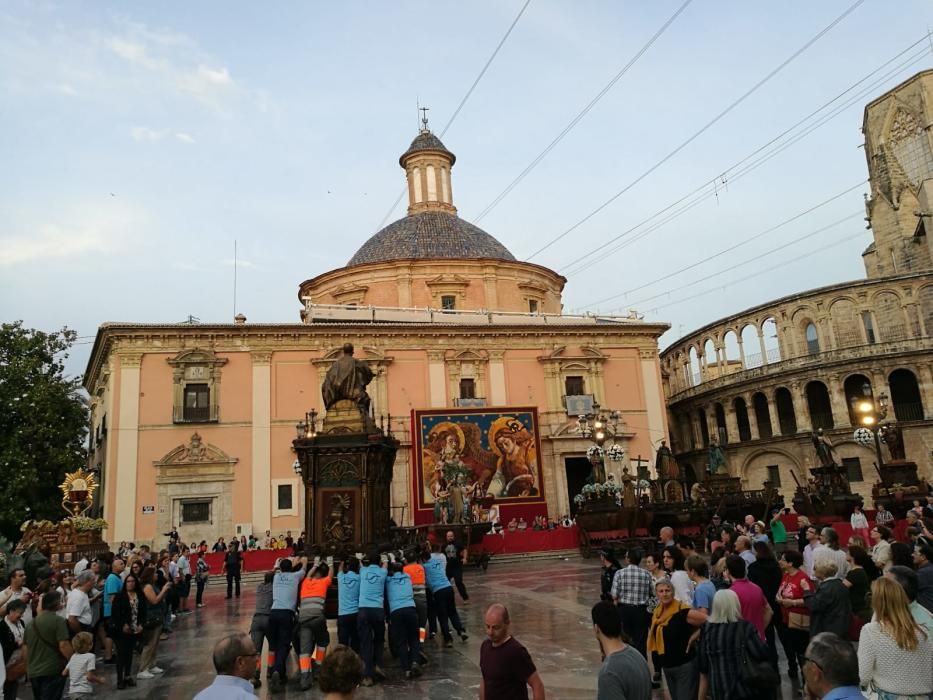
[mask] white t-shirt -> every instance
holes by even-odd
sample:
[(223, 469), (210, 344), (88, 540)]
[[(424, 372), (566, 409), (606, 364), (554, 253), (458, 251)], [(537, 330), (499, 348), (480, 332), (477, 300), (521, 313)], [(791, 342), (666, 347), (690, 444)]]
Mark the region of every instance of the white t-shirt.
[(68, 671), (69, 681), (69, 695), (80, 693), (90, 694), (94, 693), (91, 683), (87, 678), (88, 671), (95, 671), (96, 664), (95, 655), (91, 652), (80, 654), (73, 654), (70, 658), (66, 667)]
[[(10, 588), (0, 594), (0, 604), (5, 605), (13, 600), (21, 599), (27, 594), (31, 594), (31, 590), (24, 586), (18, 591), (14, 591)], [(22, 621), (27, 627), (33, 619), (33, 614), (31, 604), (27, 604), (25, 611), (23, 612)]]
[(66, 607), (67, 617), (76, 617), (82, 625), (92, 625), (93, 615), (88, 595), (77, 587), (69, 592)]

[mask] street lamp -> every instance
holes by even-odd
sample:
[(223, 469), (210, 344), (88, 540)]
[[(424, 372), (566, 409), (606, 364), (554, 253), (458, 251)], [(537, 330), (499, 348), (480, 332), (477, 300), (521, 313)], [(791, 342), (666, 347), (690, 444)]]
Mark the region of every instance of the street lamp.
[(877, 425), (886, 418), (888, 413), (888, 400), (886, 395), (883, 391), (876, 400), (873, 396), (871, 386), (867, 382), (862, 385), (862, 397), (855, 396), (851, 399), (852, 405), (860, 428), (868, 430), (873, 434), (878, 466), (879, 468), (884, 465), (880, 441), (880, 429)]
[[(617, 410), (609, 411), (607, 416), (603, 414), (599, 404), (594, 402), (592, 409), (593, 413), (581, 414), (577, 420), (577, 432), (584, 438), (590, 440), (595, 444), (587, 450), (587, 457), (593, 466), (594, 470), (594, 481), (598, 481), (597, 473), (605, 479), (604, 458), (607, 454), (612, 461), (621, 461), (624, 455), (624, 449), (619, 445), (615, 444), (614, 440), (619, 431), (620, 424), (624, 425), (621, 411)], [(613, 436), (613, 443), (604, 451), (603, 446), (610, 434)]]
[(316, 421), (317, 413), (316, 409), (312, 409), (306, 413), (303, 421), (296, 424), (297, 440), (308, 439), (316, 437)]

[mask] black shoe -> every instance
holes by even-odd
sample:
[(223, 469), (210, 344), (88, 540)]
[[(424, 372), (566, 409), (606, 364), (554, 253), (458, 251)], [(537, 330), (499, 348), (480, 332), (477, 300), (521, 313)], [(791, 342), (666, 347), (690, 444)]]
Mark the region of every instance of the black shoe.
[(422, 671), (418, 664), (413, 664), (410, 673), (416, 678), (421, 676), (422, 675)]
[(125, 679), (125, 684), (126, 682), (127, 687), (136, 687), (136, 682), (134, 678), (129, 677)]
[(431, 632), (429, 635), (429, 639), (433, 640), (437, 637), (436, 632)]
[(126, 688), (126, 681), (124, 680), (119, 680), (117, 683), (117, 688), (118, 690), (122, 690)]
[(444, 647), (447, 648), (453, 648), (453, 642), (452, 638), (445, 638), (444, 643)]
[(426, 665), (429, 663), (429, 659), (423, 652), (419, 652), (418, 664), (422, 665)]
[(302, 673), (300, 681), (300, 688), (302, 691), (306, 691), (310, 689), (312, 685), (312, 678), (310, 673)]
[(466, 642), (469, 638), (465, 630), (462, 630), (459, 635), (462, 642)]
[(284, 688), (281, 677), (278, 671), (274, 671), (272, 675), (269, 685), (269, 690), (274, 693), (281, 692), (285, 689)]

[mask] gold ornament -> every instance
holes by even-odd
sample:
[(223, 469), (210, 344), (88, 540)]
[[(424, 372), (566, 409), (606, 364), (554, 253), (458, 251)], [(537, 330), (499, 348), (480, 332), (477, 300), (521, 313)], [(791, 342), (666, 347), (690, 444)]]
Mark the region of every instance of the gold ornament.
[(79, 468), (76, 472), (66, 474), (65, 481), (60, 485), (63, 495), (62, 506), (71, 517), (77, 517), (90, 509), (93, 503), (93, 496), (98, 487), (94, 473)]

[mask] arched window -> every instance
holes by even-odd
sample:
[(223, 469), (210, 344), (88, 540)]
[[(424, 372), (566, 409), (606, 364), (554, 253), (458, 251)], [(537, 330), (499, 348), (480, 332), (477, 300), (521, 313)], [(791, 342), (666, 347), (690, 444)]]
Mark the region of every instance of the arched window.
[(779, 387), (775, 393), (775, 402), (777, 411), (780, 430), (782, 436), (791, 436), (797, 433), (797, 425), (793, 401), (790, 391), (784, 387)]
[(733, 404), (736, 415), (736, 419), (739, 436), (739, 441), (747, 441), (751, 440), (751, 433), (747, 410), (747, 406), (743, 398), (739, 397), (734, 400)]
[(707, 367), (716, 367), (718, 364), (718, 358), (714, 343), (712, 339), (707, 339), (704, 344), (704, 356)]
[(818, 354), (820, 351), (819, 339), (816, 327), (812, 322), (806, 326), (805, 333), (808, 354), (813, 355)]
[(846, 402), (849, 412), (850, 421), (851, 425), (856, 426), (860, 425), (859, 418), (855, 406), (858, 400), (864, 398), (871, 398), (873, 394), (871, 383), (867, 377), (861, 374), (854, 374), (845, 379), (844, 385), (844, 391)]
[(698, 355), (695, 347), (691, 347), (689, 353), (691, 380), (691, 386), (698, 386), (701, 382), (700, 364)]
[(726, 363), (731, 364), (739, 362), (741, 360), (738, 341), (738, 337), (735, 331), (731, 330), (723, 336), (723, 352)]
[(710, 442), (709, 430), (708, 427), (705, 413), (703, 409), (697, 409), (697, 420), (699, 424), (702, 447), (708, 446)]
[(742, 342), (742, 350), (745, 360), (744, 366), (746, 370), (758, 367), (765, 363), (765, 359), (761, 351), (757, 326), (750, 324), (743, 327), (740, 335)]
[(833, 414), (828, 390), (825, 384), (819, 381), (811, 381), (806, 386), (805, 390), (811, 421), (812, 430), (823, 429), (832, 429), (834, 426)]
[(770, 364), (778, 362), (782, 360), (777, 330), (777, 324), (774, 318), (768, 318), (762, 324), (762, 336), (765, 349), (765, 363)]
[(765, 439), (773, 437), (773, 433), (770, 420), (770, 412), (767, 398), (763, 393), (759, 392), (753, 395), (753, 405), (760, 438)]
[(891, 401), (897, 421), (902, 422), (923, 420), (924, 414), (921, 396), (916, 376), (910, 370), (901, 368), (894, 371), (890, 374), (888, 379), (891, 391)]
[(729, 439), (725, 415), (723, 407), (719, 402), (714, 405), (714, 409), (717, 431), (717, 437), (719, 444), (723, 445), (728, 443)]

